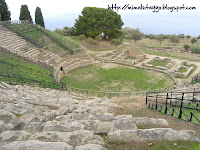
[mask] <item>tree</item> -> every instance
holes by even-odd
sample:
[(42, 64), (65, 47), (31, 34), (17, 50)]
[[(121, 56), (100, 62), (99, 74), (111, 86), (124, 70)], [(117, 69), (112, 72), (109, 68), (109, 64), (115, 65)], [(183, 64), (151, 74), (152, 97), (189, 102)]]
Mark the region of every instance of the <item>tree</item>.
[(189, 35), (186, 36), (187, 40), (188, 39), (192, 37)]
[(35, 23), (43, 27), (45, 27), (42, 13), (40, 8), (38, 7), (37, 6), (35, 13)]
[(174, 35), (173, 34), (170, 38), (170, 39), (174, 46), (175, 45), (176, 47), (177, 42), (178, 44), (180, 40), (178, 36)]
[(0, 0), (0, 21), (4, 21), (11, 20), (10, 15), (11, 15), (10, 11), (9, 11), (6, 3), (5, 0)]
[(20, 14), (20, 15), (19, 19), (22, 20), (28, 20), (32, 23), (33, 23), (30, 13), (28, 9), (28, 6), (26, 5), (21, 5)]
[(164, 39), (164, 35), (163, 34), (159, 34), (159, 36), (158, 34), (156, 38), (160, 43), (161, 45), (161, 43)]
[(152, 34), (149, 34), (149, 37), (151, 40), (156, 39), (156, 35)]
[(192, 45), (193, 44), (197, 42), (197, 39), (196, 38), (192, 38), (191, 41)]
[(179, 34), (178, 36), (179, 38), (184, 39), (185, 37), (185, 35), (183, 34)]
[(121, 28), (123, 25), (124, 24), (121, 19), (121, 16), (117, 14), (117, 13), (110, 9), (91, 7), (85, 7), (82, 12), (82, 15), (79, 15), (79, 17), (75, 24), (75, 31), (77, 35), (85, 34), (87, 36), (94, 38), (99, 35), (103, 34), (104, 36), (104, 38), (114, 39), (118, 38), (122, 35)]
[(192, 53), (200, 53), (200, 47), (196, 46), (192, 46), (190, 49)]
[(130, 35), (132, 40), (133, 39), (135, 42), (142, 39), (143, 35), (143, 32), (142, 34), (138, 28), (137, 29), (133, 30), (135, 29), (132, 29)]
[(196, 38), (199, 39), (200, 39), (200, 35)]
[(188, 44), (185, 44), (184, 47), (185, 51), (188, 51), (190, 47)]

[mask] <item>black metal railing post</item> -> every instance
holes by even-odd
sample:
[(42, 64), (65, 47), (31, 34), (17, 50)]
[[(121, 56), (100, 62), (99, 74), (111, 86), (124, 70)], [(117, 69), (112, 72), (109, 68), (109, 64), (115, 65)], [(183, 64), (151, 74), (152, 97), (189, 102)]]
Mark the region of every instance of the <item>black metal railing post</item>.
[(195, 93), (195, 89), (194, 87), (193, 96), (193, 101), (194, 99)]
[(158, 92), (156, 95), (156, 104), (155, 108), (157, 111), (157, 104)]
[(178, 118), (180, 118), (181, 120), (182, 114), (182, 109), (184, 96), (184, 93), (182, 93), (182, 96), (180, 109)]
[(167, 106), (168, 96), (168, 92), (166, 98), (166, 102), (165, 106), (166, 104), (165, 109), (165, 114), (167, 114)]
[(146, 92), (146, 106), (147, 104), (148, 100), (147, 96), (148, 98), (148, 92)]

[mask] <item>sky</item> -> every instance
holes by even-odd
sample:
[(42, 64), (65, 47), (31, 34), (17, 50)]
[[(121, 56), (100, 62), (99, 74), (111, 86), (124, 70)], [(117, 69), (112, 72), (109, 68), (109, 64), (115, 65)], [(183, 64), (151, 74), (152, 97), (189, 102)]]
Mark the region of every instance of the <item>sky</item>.
[(54, 1), (50, 0), (5, 0), (11, 12), (11, 20), (19, 20), (20, 9), (21, 5), (27, 4), (33, 20), (35, 19), (35, 11), (36, 7), (40, 7), (42, 12), (46, 28), (52, 30), (56, 28), (62, 28), (66, 26), (71, 27), (75, 25), (75, 19), (77, 19), (84, 7), (95, 7), (108, 8), (108, 6), (120, 6), (126, 8), (127, 5), (137, 7), (142, 5), (146, 7), (147, 6), (159, 6), (162, 8), (163, 4), (169, 7), (173, 6), (177, 7), (182, 7), (182, 5), (196, 8), (196, 10), (180, 10), (171, 12), (170, 10), (159, 10), (159, 12), (153, 12), (153, 10), (121, 10), (119, 9), (114, 11), (121, 15), (122, 20), (124, 23), (123, 27), (138, 28), (145, 34), (182, 34), (196, 36), (200, 35), (199, 24), (200, 26), (200, 1), (198, 0), (151, 0), (97, 0), (58, 0)]

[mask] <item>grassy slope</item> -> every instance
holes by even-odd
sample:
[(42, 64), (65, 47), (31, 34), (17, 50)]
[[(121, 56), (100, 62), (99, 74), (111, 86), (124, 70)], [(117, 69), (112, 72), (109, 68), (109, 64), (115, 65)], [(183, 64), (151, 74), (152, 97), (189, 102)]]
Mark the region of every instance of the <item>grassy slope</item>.
[[(21, 58), (19, 58), (15, 56), (11, 56), (11, 55), (4, 52), (1, 52), (0, 55), (0, 74), (7, 75), (14, 77), (12, 81), (20, 81), (20, 78), (23, 78), (26, 82), (30, 82), (30, 84), (33, 80), (37, 83), (42, 82), (52, 83), (55, 82), (55, 81), (51, 75), (51, 72), (48, 70), (44, 68), (38, 66), (32, 63), (26, 61)], [(8, 82), (9, 81), (8, 78), (0, 76), (0, 81)]]
[[(69, 84), (68, 85), (79, 88), (86, 89), (96, 90), (109, 91), (144, 91), (148, 89), (154, 89), (161, 88), (172, 85), (173, 81), (168, 76), (161, 73), (157, 73), (153, 72), (140, 69), (134, 69), (126, 67), (119, 67), (107, 69), (104, 69), (98, 65), (90, 65), (90, 66), (73, 70), (68, 73), (62, 80)], [(165, 76), (165, 79), (159, 79)], [(159, 76), (159, 78), (155, 77)]]

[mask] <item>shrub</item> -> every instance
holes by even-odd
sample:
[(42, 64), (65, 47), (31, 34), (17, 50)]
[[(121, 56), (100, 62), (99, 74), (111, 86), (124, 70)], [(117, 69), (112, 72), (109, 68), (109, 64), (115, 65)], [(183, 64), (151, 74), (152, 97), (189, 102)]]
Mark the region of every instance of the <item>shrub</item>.
[(96, 35), (95, 40), (99, 42), (100, 40), (101, 42), (102, 38), (101, 36), (97, 36)]
[(188, 51), (190, 47), (188, 44), (185, 44), (184, 47), (185, 51)]
[(112, 38), (111, 43), (115, 45), (120, 45), (120, 43), (121, 43), (119, 39), (113, 39)]
[(82, 33), (79, 37), (80, 40), (82, 40), (86, 39), (86, 36), (83, 34)]
[(192, 37), (189, 35), (186, 36), (187, 40), (188, 39)]
[(190, 49), (192, 53), (200, 53), (200, 47), (196, 46), (192, 46)]
[(192, 38), (191, 41), (192, 45), (193, 44), (197, 42), (197, 39), (196, 38)]
[(92, 45), (98, 44), (97, 43), (97, 41), (96, 41), (92, 38), (91, 37), (87, 39), (87, 42)]

